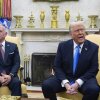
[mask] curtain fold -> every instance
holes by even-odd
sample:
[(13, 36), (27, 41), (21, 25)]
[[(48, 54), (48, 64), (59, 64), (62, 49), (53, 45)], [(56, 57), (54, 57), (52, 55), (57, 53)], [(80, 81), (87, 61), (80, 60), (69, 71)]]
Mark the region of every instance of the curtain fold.
[(7, 15), (8, 19), (11, 19), (11, 0), (8, 0), (8, 6), (7, 4), (8, 11)]
[(3, 0), (0, 0), (0, 19), (2, 16), (2, 10), (3, 4)]
[(5, 18), (9, 20), (11, 20), (11, 0), (0, 0), (0, 17)]

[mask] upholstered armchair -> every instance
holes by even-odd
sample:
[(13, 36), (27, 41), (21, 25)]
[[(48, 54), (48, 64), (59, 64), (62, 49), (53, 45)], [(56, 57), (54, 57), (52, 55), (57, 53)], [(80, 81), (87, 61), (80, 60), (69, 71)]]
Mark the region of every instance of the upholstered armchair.
[[(18, 47), (20, 49), (20, 41), (18, 37), (6, 36), (6, 40), (13, 43), (16, 43)], [(10, 91), (8, 87), (6, 86), (1, 86), (0, 89), (0, 95), (10, 95), (11, 92)], [(23, 97), (27, 97), (27, 93), (26, 86), (25, 84), (21, 84), (22, 94)], [(21, 66), (18, 73), (19, 78), (21, 79), (23, 77), (19, 76), (21, 75), (21, 72), (23, 68)], [(20, 51), (20, 50), (19, 50), (19, 51)]]
[[(99, 50), (98, 57), (99, 61), (98, 59), (99, 67), (99, 71), (96, 77), (99, 84), (100, 84), (100, 35), (94, 34), (89, 34), (91, 35), (87, 35), (86, 38), (87, 39), (97, 44), (98, 46), (99, 44)], [(60, 100), (64, 100), (68, 99), (73, 100), (82, 100), (82, 94), (78, 93), (79, 94), (71, 95), (65, 93), (67, 92), (60, 92), (62, 93), (57, 93), (57, 96), (61, 98)], [(99, 96), (98, 100), (100, 100), (100, 93)]]

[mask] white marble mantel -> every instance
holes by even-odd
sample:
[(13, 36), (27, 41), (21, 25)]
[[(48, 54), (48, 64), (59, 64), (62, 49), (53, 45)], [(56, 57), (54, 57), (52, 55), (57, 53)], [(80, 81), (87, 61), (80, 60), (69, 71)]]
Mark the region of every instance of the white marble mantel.
[[(39, 28), (11, 28), (11, 31), (14, 32), (14, 31), (19, 32), (69, 32), (69, 30), (64, 28), (55, 28), (57, 29), (49, 28), (43, 28), (45, 29)], [(91, 29), (86, 29), (86, 31), (95, 32), (99, 31), (99, 28), (89, 28)]]
[(16, 36), (20, 37), (21, 43), (23, 43), (23, 41), (32, 41), (43, 42), (44, 41), (45, 42), (62, 41), (66, 39), (66, 35), (68, 38), (69, 34), (68, 36), (69, 30), (65, 29), (61, 28), (63, 29), (41, 29), (37, 28), (33, 29), (23, 28), (19, 29), (21, 28), (13, 28), (12, 30), (11, 28), (11, 33), (12, 35), (16, 35)]
[(11, 32), (16, 32), (14, 31), (19, 32), (69, 32), (69, 30), (64, 28), (54, 29), (48, 28), (44, 29), (36, 28), (13, 28), (12, 27)]
[[(46, 28), (48, 29), (43, 29), (35, 28), (31, 29), (27, 28), (13, 28), (10, 30), (13, 36), (14, 34), (20, 38), (21, 42), (22, 44), (23, 42), (22, 41), (27, 39), (26, 38), (26, 37), (22, 39), (23, 35), (24, 36), (30, 35), (29, 40), (30, 41), (61, 41), (67, 38), (66, 37), (66, 36), (69, 37), (68, 32), (69, 34), (69, 30), (64, 28), (54, 29)], [(93, 29), (86, 29), (86, 32), (89, 33), (99, 33), (99, 29), (97, 28)], [(32, 37), (34, 38), (31, 38)]]

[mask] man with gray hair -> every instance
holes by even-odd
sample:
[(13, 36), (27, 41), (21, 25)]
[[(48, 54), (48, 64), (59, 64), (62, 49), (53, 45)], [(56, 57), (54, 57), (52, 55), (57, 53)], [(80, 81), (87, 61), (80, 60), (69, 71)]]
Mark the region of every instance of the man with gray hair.
[(5, 28), (4, 26), (0, 24), (0, 86), (8, 86), (11, 91), (11, 95), (14, 96), (21, 96), (21, 82), (18, 77), (17, 75), (19, 67), (20, 67), (20, 58), (18, 48), (16, 44), (6, 41), (5, 42), (5, 38), (7, 34), (6, 30), (5, 32)]

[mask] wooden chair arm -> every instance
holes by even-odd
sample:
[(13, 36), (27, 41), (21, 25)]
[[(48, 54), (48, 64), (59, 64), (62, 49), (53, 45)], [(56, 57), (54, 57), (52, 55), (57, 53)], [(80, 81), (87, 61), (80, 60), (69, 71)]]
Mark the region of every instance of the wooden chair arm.
[(24, 79), (23, 81), (23, 70), (24, 68), (21, 64), (18, 72), (18, 75), (22, 83), (23, 83)]

